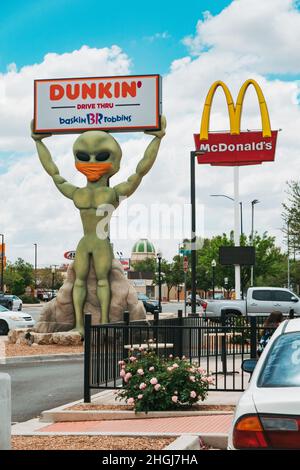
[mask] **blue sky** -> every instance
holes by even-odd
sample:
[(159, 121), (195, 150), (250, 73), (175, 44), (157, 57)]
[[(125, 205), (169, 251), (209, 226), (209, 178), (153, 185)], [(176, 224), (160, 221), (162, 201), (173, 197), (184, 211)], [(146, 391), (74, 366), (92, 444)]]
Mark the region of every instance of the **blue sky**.
[[(42, 61), (44, 55), (49, 52), (63, 53), (79, 48), (84, 44), (98, 48), (118, 44), (133, 59), (133, 73), (166, 73), (172, 60), (186, 55), (186, 48), (181, 42), (182, 38), (194, 33), (197, 20), (202, 17), (202, 12), (209, 10), (214, 15), (218, 13), (231, 2), (227, 0), (187, 0), (181, 2), (154, 0), (149, 2), (116, 0), (104, 3), (98, 0), (25, 0), (13, 0), (8, 2), (1, 2), (0, 33), (0, 72), (4, 72), (8, 64), (15, 62), (17, 67)], [(103, 10), (105, 4), (107, 9)]]

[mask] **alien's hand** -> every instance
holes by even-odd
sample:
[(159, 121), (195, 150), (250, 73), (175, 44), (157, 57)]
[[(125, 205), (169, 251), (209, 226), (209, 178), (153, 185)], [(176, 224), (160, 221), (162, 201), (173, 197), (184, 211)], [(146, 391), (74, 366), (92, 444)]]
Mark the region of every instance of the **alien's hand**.
[(165, 136), (166, 126), (167, 125), (165, 116), (162, 115), (161, 118), (161, 129), (158, 131), (145, 131), (145, 134), (152, 135), (157, 137), (160, 139), (161, 139)]
[(45, 138), (52, 136), (52, 134), (50, 133), (40, 134), (34, 133), (33, 128), (34, 130), (34, 122), (32, 119), (31, 124), (31, 137), (32, 137), (34, 141), (40, 141)]

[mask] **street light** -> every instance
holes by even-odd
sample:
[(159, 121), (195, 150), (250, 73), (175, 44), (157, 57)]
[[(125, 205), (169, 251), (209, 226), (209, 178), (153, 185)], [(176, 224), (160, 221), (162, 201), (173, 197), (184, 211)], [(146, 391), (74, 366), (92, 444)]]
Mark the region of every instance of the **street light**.
[(211, 263), (212, 271), (212, 284), (213, 296), (213, 300), (215, 297), (215, 274), (216, 262), (214, 258)]
[[(240, 208), (240, 219), (241, 235), (243, 235), (243, 203), (241, 202), (239, 202)], [(214, 197), (224, 197), (234, 202), (234, 198), (228, 196), (223, 194), (212, 194), (209, 196)]]
[(161, 266), (162, 254), (160, 250), (158, 253), (157, 251), (158, 267), (158, 276), (159, 294), (159, 312), (160, 314), (162, 310), (161, 307), (161, 297), (162, 299), (161, 290)]
[(37, 297), (37, 243), (34, 243), (34, 250), (35, 254), (34, 256), (35, 262), (34, 260), (35, 268), (35, 297)]
[[(260, 202), (258, 199), (255, 199), (251, 201), (252, 210), (251, 227), (251, 246), (255, 245), (254, 244), (254, 206)], [(251, 269), (251, 288), (254, 284), (254, 268), (252, 264)]]
[(1, 244), (2, 242), (1, 259), (1, 291), (3, 294), (4, 290), (4, 257), (5, 253), (4, 242), (4, 234), (0, 234), (2, 238)]

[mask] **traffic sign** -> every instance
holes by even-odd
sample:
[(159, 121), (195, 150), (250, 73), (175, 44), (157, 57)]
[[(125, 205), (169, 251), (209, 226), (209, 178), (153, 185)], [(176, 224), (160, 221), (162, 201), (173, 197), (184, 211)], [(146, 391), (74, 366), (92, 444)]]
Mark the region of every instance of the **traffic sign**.
[(69, 251), (64, 253), (64, 258), (68, 259), (69, 260), (74, 260), (75, 258), (75, 256), (76, 252), (74, 251)]

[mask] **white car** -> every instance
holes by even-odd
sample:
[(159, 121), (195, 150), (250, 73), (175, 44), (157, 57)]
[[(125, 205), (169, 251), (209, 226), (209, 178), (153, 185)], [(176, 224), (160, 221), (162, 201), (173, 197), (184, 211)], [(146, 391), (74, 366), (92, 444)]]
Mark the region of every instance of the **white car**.
[(228, 441), (228, 449), (300, 449), (300, 318), (282, 322), (272, 336), (257, 363), (255, 359), (246, 360), (243, 364), (243, 370), (249, 372), (253, 371), (249, 387), (243, 394), (238, 403)]
[(21, 311), (22, 309), (23, 304), (21, 299), (18, 296), (14, 295), (5, 295), (5, 297), (10, 298), (12, 301), (12, 310), (15, 311)]
[(11, 311), (0, 305), (0, 335), (7, 335), (10, 330), (18, 328), (32, 328), (35, 324), (35, 322), (31, 315), (21, 312), (15, 312)]

